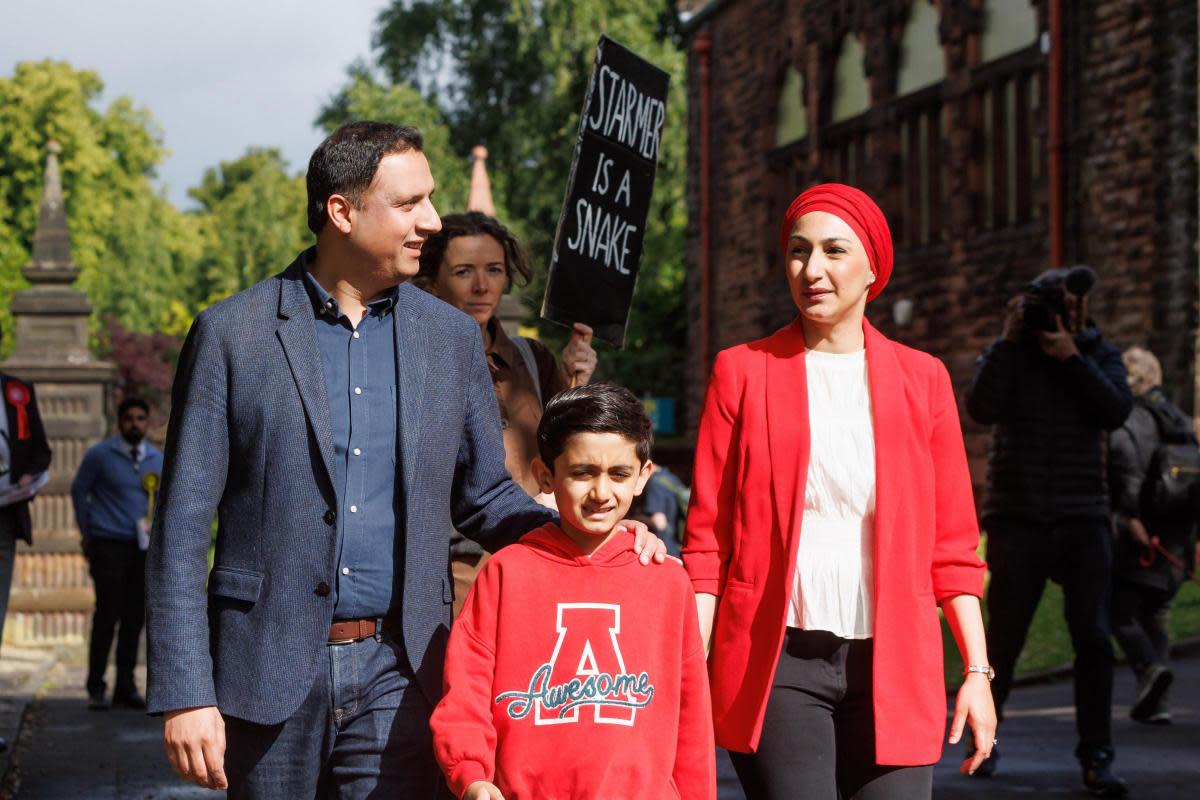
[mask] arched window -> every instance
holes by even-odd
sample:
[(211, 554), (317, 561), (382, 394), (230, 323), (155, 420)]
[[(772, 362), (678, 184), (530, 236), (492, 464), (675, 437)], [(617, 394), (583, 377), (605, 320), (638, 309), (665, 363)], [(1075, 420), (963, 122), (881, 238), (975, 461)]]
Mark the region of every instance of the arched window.
[(984, 11), (984, 28), (981, 40), (980, 56), (983, 62), (992, 61), (1014, 52), (1024, 49), (1037, 41), (1038, 33), (1037, 13), (1030, 0), (986, 0)]
[(789, 66), (785, 76), (779, 99), (776, 130), (775, 145), (781, 147), (804, 138), (808, 131), (807, 110), (805, 100), (805, 84), (803, 76), (794, 66)]
[(842, 42), (840, 54), (835, 69), (832, 108), (832, 122), (837, 122), (857, 116), (868, 110), (870, 103), (870, 93), (864, 65), (864, 48), (858, 37), (851, 33), (847, 33)]
[(938, 32), (939, 18), (938, 11), (931, 0), (915, 0), (902, 38), (897, 93), (902, 96), (942, 81), (945, 77), (945, 62)]

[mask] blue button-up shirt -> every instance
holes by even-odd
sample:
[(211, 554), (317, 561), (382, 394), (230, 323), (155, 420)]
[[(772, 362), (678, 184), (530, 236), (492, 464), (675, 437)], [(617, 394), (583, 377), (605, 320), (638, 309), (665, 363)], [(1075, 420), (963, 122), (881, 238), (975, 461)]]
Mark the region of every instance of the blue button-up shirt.
[(316, 311), (316, 336), (323, 364), (333, 437), (335, 474), (333, 480), (338, 505), (337, 530), (338, 537), (334, 619), (378, 618), (398, 610), (401, 594), (396, 582), (402, 571), (403, 544), (398, 534), (397, 495), (397, 367), (394, 316), (397, 289), (368, 304), (367, 312), (356, 328), (331, 296), (306, 272), (306, 285)]

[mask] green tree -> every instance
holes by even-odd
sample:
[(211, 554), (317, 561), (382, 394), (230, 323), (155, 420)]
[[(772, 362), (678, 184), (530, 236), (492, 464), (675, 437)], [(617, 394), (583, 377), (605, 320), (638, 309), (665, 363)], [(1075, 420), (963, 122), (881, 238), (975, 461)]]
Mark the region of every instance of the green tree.
[(469, 186), (469, 173), (465, 156), (469, 149), (457, 151), (451, 141), (451, 135), (441, 111), (410, 84), (402, 82), (390, 86), (380, 83), (363, 64), (354, 64), (348, 71), (348, 81), (322, 110), (317, 122), (328, 132), (347, 122), (367, 119), (414, 126), (421, 130), (424, 140), (424, 151), (432, 166), (437, 186), (435, 205), (444, 213), (462, 210), (466, 203)]
[[(168, 308), (171, 300), (185, 291), (191, 263), (199, 252), (199, 233), (194, 222), (178, 211), (151, 184), (155, 168), (165, 155), (160, 131), (148, 111), (135, 107), (129, 99), (121, 96), (102, 111), (95, 106), (104, 86), (96, 72), (75, 69), (64, 62), (45, 61), (18, 63), (12, 77), (0, 79), (0, 292), (5, 300), (25, 284), (19, 269), (27, 262), (38, 213), (47, 142), (53, 138), (61, 144), (63, 185), (74, 258), (81, 271), (79, 283), (94, 303), (93, 332), (99, 332), (103, 318), (115, 317), (130, 331), (151, 331)], [(9, 325), (8, 302), (0, 303), (0, 322)]]
[(189, 190), (189, 195), (201, 206), (197, 218), (203, 232), (203, 252), (194, 271), (196, 283), (191, 297), (193, 314), (202, 307), (250, 286), (280, 271), (303, 249), (311, 244), (313, 238), (306, 225), (306, 191), (303, 176), (289, 175), (286, 163), (276, 148), (252, 148), (239, 158), (206, 170), (200, 185)]
[[(685, 57), (674, 37), (674, 3), (664, 0), (395, 0), (380, 16), (376, 39), (379, 66), (393, 83), (414, 86), (441, 109), (450, 128), (452, 150), (464, 154), (477, 142), (487, 145), (494, 191), (507, 208), (506, 221), (520, 232), (536, 263), (548, 264), (574, 148), (579, 116), (598, 37), (603, 32), (669, 72), (672, 82), (656, 184), (647, 227), (645, 245), (625, 349), (619, 353), (602, 353), (600, 372), (637, 390), (677, 396), (683, 383), (681, 353), (685, 345), (684, 264), (686, 136)], [(539, 306), (545, 274), (524, 295), (531, 309)], [(554, 339), (564, 335), (556, 326), (544, 326), (543, 333)]]

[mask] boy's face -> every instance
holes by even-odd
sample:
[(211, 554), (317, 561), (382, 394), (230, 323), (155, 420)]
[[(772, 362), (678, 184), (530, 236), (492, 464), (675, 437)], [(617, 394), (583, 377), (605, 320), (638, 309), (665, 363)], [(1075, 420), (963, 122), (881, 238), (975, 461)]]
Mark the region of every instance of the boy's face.
[(542, 492), (554, 493), (564, 530), (586, 549), (585, 541), (597, 537), (597, 547), (627, 514), (634, 497), (640, 494), (651, 474), (653, 464), (639, 460), (634, 443), (620, 434), (587, 432), (573, 435), (566, 441), (563, 451), (555, 461), (551, 470), (539, 459), (535, 461), (534, 467)]

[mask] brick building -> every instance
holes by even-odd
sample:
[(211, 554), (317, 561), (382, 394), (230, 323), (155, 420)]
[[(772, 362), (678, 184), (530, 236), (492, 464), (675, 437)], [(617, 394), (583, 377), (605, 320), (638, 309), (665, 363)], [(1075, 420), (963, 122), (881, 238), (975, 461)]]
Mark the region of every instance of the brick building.
[[(961, 399), (978, 353), (999, 333), (1004, 301), (1039, 271), (1054, 264), (1088, 263), (1101, 274), (1090, 309), (1107, 336), (1121, 345), (1144, 343), (1161, 357), (1170, 395), (1189, 411), (1196, 395), (1197, 277), (1197, 2), (1181, 0), (715, 0), (683, 4), (689, 51), (689, 370), (686, 414), (693, 431), (712, 357), (719, 349), (766, 334), (795, 317), (777, 249), (777, 224), (794, 193), (814, 183), (833, 179), (857, 185), (876, 198), (888, 216), (897, 248), (893, 281), (867, 314), (886, 334), (943, 358)], [(980, 480), (988, 433), (964, 418), (973, 470)]]

